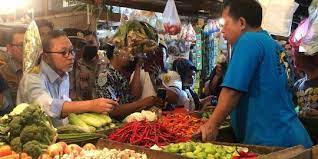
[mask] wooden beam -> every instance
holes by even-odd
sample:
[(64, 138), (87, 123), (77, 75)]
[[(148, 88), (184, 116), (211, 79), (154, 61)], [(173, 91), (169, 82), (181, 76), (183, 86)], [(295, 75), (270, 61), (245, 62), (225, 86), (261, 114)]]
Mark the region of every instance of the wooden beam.
[[(216, 18), (214, 17), (219, 17), (221, 12), (222, 7), (222, 3), (217, 0), (199, 0), (195, 1), (191, 0), (177, 0), (176, 3), (177, 8), (178, 12), (180, 15), (193, 16), (202, 16)], [(129, 0), (107, 0), (104, 4), (115, 6), (125, 7), (137, 9), (153, 11), (158, 12), (163, 12), (166, 4), (166, 0), (137, 0), (133, 1)], [(199, 12), (199, 10), (204, 10), (207, 12), (203, 13)]]

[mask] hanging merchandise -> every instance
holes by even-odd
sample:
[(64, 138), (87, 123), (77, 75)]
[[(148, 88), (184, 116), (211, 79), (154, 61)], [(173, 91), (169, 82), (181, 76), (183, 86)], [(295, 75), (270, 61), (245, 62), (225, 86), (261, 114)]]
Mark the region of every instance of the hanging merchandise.
[(42, 44), (39, 31), (35, 21), (32, 21), (29, 26), (25, 33), (25, 35), (23, 45), (23, 72), (25, 73), (29, 73), (36, 70), (33, 69), (37, 68), (36, 66), (39, 58), (42, 51)]
[(308, 9), (309, 14), (309, 18), (310, 24), (308, 28), (308, 32), (306, 34), (302, 39), (300, 47), (304, 48), (305, 54), (311, 56), (317, 55), (318, 49), (317, 38), (318, 40), (318, 0), (313, 0), (313, 1)]
[(128, 8), (124, 8), (124, 9), (121, 13), (121, 15), (120, 22), (124, 22), (129, 20), (129, 16), (131, 11), (129, 10), (132, 10)]
[(170, 35), (174, 35), (178, 34), (181, 30), (181, 23), (174, 0), (168, 0), (164, 11), (163, 14), (163, 21), (165, 32), (169, 33)]
[(262, 28), (263, 28), (272, 34), (287, 37), (290, 35), (291, 27), (294, 13), (298, 7), (300, 5), (297, 3), (293, 1), (295, 0), (279, 0), (281, 1), (273, 0), (268, 0), (265, 2), (260, 3), (264, 5), (261, 6), (267, 11), (263, 14)]
[(195, 61), (197, 70), (202, 70), (202, 38), (201, 33), (197, 34), (196, 35), (196, 40), (197, 38), (196, 45), (196, 50), (197, 50), (195, 54)]
[(179, 40), (175, 40), (167, 41), (168, 50), (169, 56), (169, 63), (172, 64), (175, 59), (182, 58), (189, 59), (190, 47), (190, 43), (185, 41), (186, 40), (180, 39)]
[(184, 24), (183, 26), (180, 35), (181, 33), (181, 38), (189, 42), (195, 42), (196, 40), (196, 33), (192, 26), (192, 24), (188, 23), (190, 24)]
[(218, 57), (221, 51), (220, 47), (224, 45), (220, 37), (220, 26), (216, 20), (209, 20), (203, 30), (204, 36), (203, 35), (204, 42), (203, 40), (204, 47), (203, 45), (204, 54), (202, 55), (203, 57), (202, 76), (201, 78), (203, 79), (207, 79), (208, 78), (211, 72), (217, 63)]
[(155, 12), (146, 11), (133, 9), (133, 10), (130, 15), (129, 18), (129, 20), (135, 20), (144, 22), (149, 24), (153, 27), (157, 27), (156, 26), (158, 19), (155, 13)]
[(220, 31), (220, 27), (217, 21), (213, 20), (209, 20), (205, 27), (204, 26), (203, 32), (205, 36), (210, 36), (212, 34)]

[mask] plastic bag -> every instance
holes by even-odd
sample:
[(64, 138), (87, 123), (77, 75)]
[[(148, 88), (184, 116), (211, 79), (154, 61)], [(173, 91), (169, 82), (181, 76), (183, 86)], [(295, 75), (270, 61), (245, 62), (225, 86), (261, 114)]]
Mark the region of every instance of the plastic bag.
[(287, 37), (290, 35), (291, 28), (293, 16), (294, 12), (295, 12), (299, 5), (293, 0), (279, 0), (281, 1), (274, 0), (270, 0), (265, 8), (266, 8), (266, 12), (263, 16), (263, 20), (262, 27), (263, 28), (268, 31), (272, 34)]
[(196, 41), (196, 33), (191, 24), (186, 24), (188, 25), (184, 25), (182, 28), (181, 34), (181, 38), (187, 41), (192, 42)]
[(301, 22), (290, 38), (289, 41), (292, 46), (294, 52), (304, 52), (305, 55), (312, 56), (317, 54), (318, 52), (318, 0), (314, 0), (308, 9), (309, 13), (309, 18), (306, 19)]
[(178, 14), (174, 0), (168, 0), (164, 11), (163, 14), (163, 22), (165, 31), (171, 35), (175, 35), (179, 33), (181, 30), (181, 22), (179, 18)]
[(306, 55), (312, 56), (317, 54), (318, 52), (318, 7), (317, 5), (318, 1), (316, 0), (314, 0), (311, 4), (308, 10), (309, 12), (309, 25), (308, 30), (301, 42), (301, 47), (304, 48), (305, 52), (305, 56)]
[(37, 67), (38, 60), (40, 57), (41, 52), (42, 54), (42, 44), (39, 31), (35, 21), (32, 21), (28, 27), (28, 28), (25, 33), (23, 45), (23, 73), (29, 73), (34, 70), (33, 69), (36, 65)]

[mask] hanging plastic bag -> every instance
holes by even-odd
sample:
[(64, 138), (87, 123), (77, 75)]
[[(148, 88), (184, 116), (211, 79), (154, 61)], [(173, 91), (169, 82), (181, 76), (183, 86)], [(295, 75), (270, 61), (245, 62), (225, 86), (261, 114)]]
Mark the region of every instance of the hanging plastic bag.
[(174, 0), (168, 0), (164, 11), (163, 14), (163, 21), (165, 32), (169, 33), (170, 35), (174, 35), (178, 34), (181, 30), (181, 22), (179, 18), (178, 14)]
[(42, 52), (42, 44), (39, 31), (35, 21), (32, 21), (26, 30), (23, 45), (23, 73), (29, 73), (33, 71), (34, 71), (35, 66), (37, 66), (39, 57)]
[(308, 18), (301, 22), (290, 38), (289, 41), (292, 46), (294, 52), (303, 52), (305, 55), (312, 56), (316, 55), (318, 52), (318, 0), (314, 0), (308, 9), (309, 13), (309, 18)]
[(307, 34), (304, 37), (301, 42), (301, 48), (305, 48), (304, 49), (305, 54), (310, 56), (317, 55), (318, 51), (318, 0), (314, 0), (308, 9), (309, 13), (309, 19), (310, 23)]
[(293, 16), (294, 12), (295, 12), (299, 5), (298, 3), (294, 2), (294, 0), (278, 0), (280, 1), (274, 0), (270, 0), (267, 4), (266, 8), (266, 12), (263, 17), (262, 25), (262, 29), (263, 28), (272, 34), (287, 37), (290, 35), (291, 28)]

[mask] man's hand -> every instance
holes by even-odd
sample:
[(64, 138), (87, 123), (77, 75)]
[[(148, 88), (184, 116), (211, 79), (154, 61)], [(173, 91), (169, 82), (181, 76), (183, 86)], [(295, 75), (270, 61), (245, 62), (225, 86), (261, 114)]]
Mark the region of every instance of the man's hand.
[(159, 98), (154, 96), (149, 96), (151, 97), (148, 97), (144, 99), (143, 100), (144, 105), (144, 109), (151, 108), (149, 107), (156, 106), (162, 106), (163, 104), (163, 100)]
[(207, 122), (199, 128), (199, 132), (198, 130), (197, 134), (201, 134), (202, 136), (202, 141), (206, 142), (207, 141), (214, 141), (216, 138), (218, 134), (219, 129), (213, 125), (210, 121), (210, 120)]
[(92, 100), (92, 105), (90, 105), (90, 109), (92, 112), (101, 113), (108, 113), (113, 110), (114, 107), (119, 105), (118, 104), (116, 101), (110, 99), (100, 98), (99, 98), (97, 99)]
[(208, 96), (202, 99), (200, 99), (200, 103), (204, 106), (206, 107), (207, 106), (211, 105), (212, 96), (210, 96), (212, 95)]

